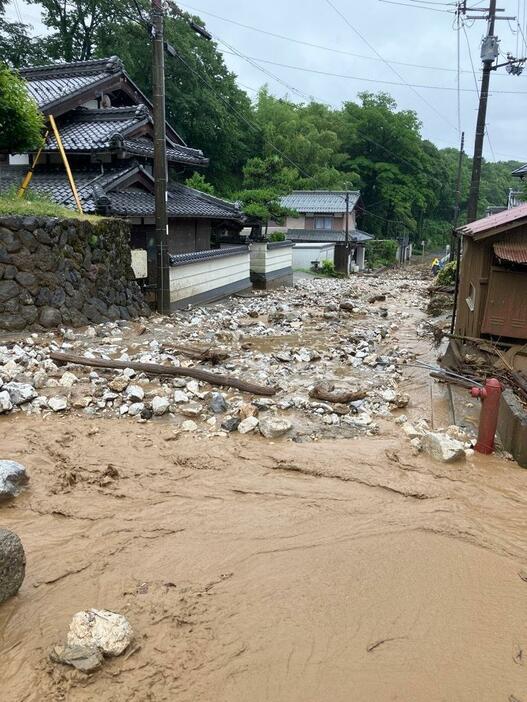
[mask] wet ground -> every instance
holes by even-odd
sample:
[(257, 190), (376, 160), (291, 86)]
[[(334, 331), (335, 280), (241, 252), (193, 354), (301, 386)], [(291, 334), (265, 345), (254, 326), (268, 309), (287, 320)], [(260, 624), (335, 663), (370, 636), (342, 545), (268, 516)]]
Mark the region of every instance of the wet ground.
[[(13, 702), (50, 700), (124, 702), (370, 702), (500, 702), (527, 702), (527, 534), (526, 529), (527, 473), (508, 460), (476, 456), (461, 464), (443, 465), (413, 451), (394, 420), (380, 418), (380, 435), (297, 443), (286, 438), (273, 443), (257, 436), (207, 437), (177, 434), (169, 422), (138, 424), (131, 420), (68, 415), (26, 416), (19, 413), (0, 418), (1, 456), (25, 463), (32, 479), (28, 490), (0, 511), (0, 523), (20, 534), (27, 551), (28, 573), (20, 594), (0, 607), (1, 699)], [(63, 638), (74, 612), (93, 606), (125, 613), (136, 631), (136, 645), (123, 657), (106, 663), (101, 671), (90, 676), (51, 664), (46, 657), (52, 645)], [(412, 395), (406, 412), (412, 420), (425, 417), (436, 429), (452, 422), (445, 389), (432, 383), (423, 370), (407, 364), (399, 387)], [(399, 324), (397, 344), (410, 346), (421, 359), (431, 360), (436, 354), (431, 341), (417, 334), (422, 313), (410, 291), (395, 302), (408, 323)], [(463, 416), (478, 413), (461, 398)]]

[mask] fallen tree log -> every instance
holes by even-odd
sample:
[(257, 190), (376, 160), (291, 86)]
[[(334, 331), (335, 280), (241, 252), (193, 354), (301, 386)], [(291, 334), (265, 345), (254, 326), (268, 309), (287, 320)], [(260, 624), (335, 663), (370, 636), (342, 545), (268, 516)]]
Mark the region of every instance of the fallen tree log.
[(347, 404), (351, 402), (362, 400), (367, 397), (367, 392), (363, 391), (354, 391), (342, 389), (335, 389), (334, 384), (326, 383), (318, 383), (310, 392), (310, 397), (321, 401), (339, 404)]
[(180, 345), (164, 344), (160, 347), (165, 351), (170, 352), (180, 353), (193, 360), (210, 362), (214, 365), (221, 363), (229, 358), (229, 353), (225, 350), (210, 348), (201, 349), (196, 347), (191, 347)]
[(60, 363), (70, 363), (98, 368), (123, 370), (127, 368), (150, 375), (160, 375), (184, 377), (188, 377), (206, 382), (212, 385), (236, 388), (241, 391), (262, 396), (273, 396), (278, 392), (276, 387), (259, 385), (231, 376), (217, 374), (197, 368), (185, 368), (156, 364), (114, 360), (110, 359), (95, 359), (73, 354), (55, 352), (51, 352), (49, 358)]

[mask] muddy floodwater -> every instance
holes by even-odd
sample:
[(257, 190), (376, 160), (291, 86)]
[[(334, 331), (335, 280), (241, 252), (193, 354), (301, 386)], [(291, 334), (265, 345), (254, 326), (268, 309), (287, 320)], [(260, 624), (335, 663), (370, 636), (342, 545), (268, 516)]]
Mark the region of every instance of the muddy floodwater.
[[(18, 533), (27, 551), (27, 577), (19, 594), (0, 607), (0, 701), (5, 702), (437, 702), (527, 702), (527, 472), (498, 457), (470, 457), (465, 464), (444, 465), (412, 450), (396, 422), (385, 422), (379, 435), (296, 443), (285, 439), (272, 442), (256, 436), (204, 437), (177, 435), (168, 423), (143, 424), (111, 418), (68, 416), (35, 417), (18, 414), (0, 421), (1, 456), (23, 462), (31, 477), (29, 489), (0, 510), (0, 524)], [(50, 663), (47, 655), (52, 645), (64, 639), (73, 613), (88, 608), (109, 609), (127, 616), (135, 631), (135, 644), (92, 676)], [(420, 369), (409, 368), (402, 386), (412, 397), (408, 413), (444, 426), (452, 421), (443, 394)], [(433, 359), (435, 351), (408, 333), (406, 342)]]

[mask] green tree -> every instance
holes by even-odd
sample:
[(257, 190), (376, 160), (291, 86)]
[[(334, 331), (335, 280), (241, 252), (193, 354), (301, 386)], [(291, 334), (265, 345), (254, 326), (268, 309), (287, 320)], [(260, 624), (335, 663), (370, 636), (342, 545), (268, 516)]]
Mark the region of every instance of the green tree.
[(24, 81), (19, 77), (4, 64), (0, 64), (0, 151), (16, 153), (34, 150), (42, 143), (42, 131), (44, 120), (35, 103), (29, 96)]
[(185, 185), (189, 187), (211, 195), (215, 195), (215, 189), (213, 185), (207, 181), (204, 175), (198, 172), (194, 172), (191, 177), (187, 178)]
[(257, 218), (266, 223), (272, 220), (278, 224), (282, 224), (286, 216), (294, 212), (282, 206), (279, 199), (280, 195), (275, 190), (268, 188), (244, 190), (237, 194), (236, 199), (242, 203), (243, 212), (248, 216)]
[(16, 68), (23, 66), (44, 62), (46, 54), (44, 48), (44, 42), (39, 38), (30, 36), (31, 27), (29, 25), (17, 22), (10, 22), (5, 19), (5, 2), (0, 2), (0, 62)]

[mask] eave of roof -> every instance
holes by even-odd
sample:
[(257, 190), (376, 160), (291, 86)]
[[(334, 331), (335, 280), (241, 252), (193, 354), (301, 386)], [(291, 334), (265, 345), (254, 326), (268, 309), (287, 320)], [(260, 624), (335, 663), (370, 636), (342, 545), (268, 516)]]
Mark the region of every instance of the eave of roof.
[[(291, 241), (295, 241), (309, 243), (336, 243), (345, 242), (346, 238), (346, 233), (340, 230), (336, 231), (332, 230), (317, 230), (295, 229), (288, 229), (287, 236)], [(349, 240), (353, 243), (363, 243), (372, 239), (372, 236), (359, 230), (350, 230), (349, 235)]]
[(498, 242), (493, 245), (494, 253), (499, 259), (513, 263), (527, 265), (527, 242), (508, 240)]
[(471, 237), (477, 240), (498, 234), (523, 225), (527, 223), (527, 204), (525, 204), (478, 220), (457, 229), (457, 233), (467, 237)]

